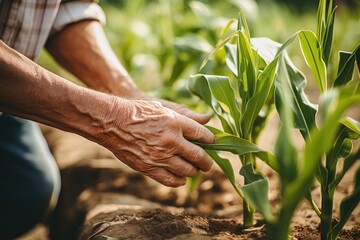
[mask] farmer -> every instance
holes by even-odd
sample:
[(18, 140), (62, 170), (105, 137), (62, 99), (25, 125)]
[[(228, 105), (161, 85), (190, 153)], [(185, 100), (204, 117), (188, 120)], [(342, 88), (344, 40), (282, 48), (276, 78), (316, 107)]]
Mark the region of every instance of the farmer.
[[(26, 0), (0, 0), (0, 110), (1, 114), (0, 119), (0, 239), (12, 239), (28, 230), (41, 220), (46, 213), (55, 206), (60, 188), (59, 172), (36, 123), (31, 120), (78, 134), (109, 149), (124, 163), (167, 186), (175, 187), (186, 184), (186, 177), (194, 176), (199, 170), (207, 171), (211, 168), (212, 160), (204, 150), (187, 140), (194, 140), (211, 144), (214, 140), (214, 135), (201, 125), (209, 121), (209, 116), (198, 114), (178, 104), (150, 97), (138, 89), (109, 46), (102, 28), (105, 18), (99, 6), (94, 1)], [(33, 62), (44, 46), (60, 64), (80, 79), (88, 88), (78, 86), (46, 70)]]

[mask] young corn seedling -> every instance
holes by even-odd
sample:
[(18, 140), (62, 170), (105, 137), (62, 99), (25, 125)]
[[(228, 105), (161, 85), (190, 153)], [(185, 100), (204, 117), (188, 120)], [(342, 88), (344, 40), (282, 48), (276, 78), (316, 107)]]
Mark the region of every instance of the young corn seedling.
[[(277, 92), (276, 97), (276, 101), (280, 103), (278, 109), (282, 124), (280, 130), (275, 147), (276, 165), (280, 183), (280, 207), (276, 212), (272, 209), (269, 201), (267, 198), (267, 191), (260, 192), (259, 189), (267, 189), (267, 179), (260, 179), (248, 185), (240, 187), (245, 200), (263, 216), (266, 223), (266, 232), (268, 239), (284, 240), (289, 238), (289, 229), (292, 217), (296, 207), (303, 197), (307, 197), (318, 214), (322, 214), (316, 206), (311, 200), (310, 189), (322, 158), (324, 154), (333, 150), (334, 142), (338, 138), (339, 130), (339, 122), (344, 122), (343, 114), (352, 106), (360, 102), (360, 93), (359, 84), (356, 84), (330, 90), (322, 94), (320, 104), (320, 108), (322, 112), (322, 116), (319, 127), (314, 126), (310, 128), (309, 137), (305, 144), (304, 151), (302, 154), (298, 154), (294, 146), (292, 136), (292, 129), (296, 124), (296, 118), (300, 115), (294, 114), (294, 109), (300, 109), (298, 106), (299, 102), (294, 96), (294, 86), (292, 82), (296, 77), (288, 66), (289, 60), (282, 57), (279, 65), (278, 76), (276, 82)], [(358, 203), (359, 199), (359, 177), (360, 171), (358, 170), (356, 174), (355, 189), (343, 202), (340, 210), (341, 214), (339, 223), (336, 225), (339, 231), (352, 211)], [(348, 169), (359, 157), (359, 149), (349, 157), (344, 166), (342, 174), (344, 174)], [(335, 233), (330, 239), (335, 239), (340, 232)], [(350, 126), (353, 130), (358, 131), (355, 126)]]
[[(351, 53), (341, 52), (336, 79), (332, 83), (332, 88), (327, 88), (327, 65), (330, 59), (334, 18), (332, 1), (321, 0), (319, 5), (318, 20), (318, 36), (310, 31), (299, 31), (280, 47), (274, 43), (269, 47), (269, 41), (262, 41), (262, 47), (251, 49), (251, 42), (243, 16), (239, 20), (238, 31), (219, 43), (216, 50), (224, 46), (227, 51), (227, 65), (235, 77), (208, 75), (197, 75), (189, 82), (190, 89), (204, 100), (214, 111), (221, 121), (224, 132), (210, 127), (217, 137), (217, 144), (202, 145), (214, 159), (227, 176), (240, 196), (244, 197), (244, 227), (251, 226), (248, 216), (255, 209), (264, 216), (269, 239), (288, 239), (290, 221), (298, 204), (304, 196), (321, 218), (321, 239), (336, 239), (349, 216), (360, 201), (360, 169), (356, 171), (353, 192), (341, 202), (338, 222), (332, 224), (333, 193), (343, 177), (359, 158), (359, 149), (352, 151), (352, 141), (360, 138), (359, 122), (342, 115), (353, 105), (360, 102), (359, 72), (354, 76), (355, 64), (359, 67), (359, 46)], [(251, 121), (255, 118), (263, 118), (260, 112), (268, 103), (271, 107), (272, 91), (275, 77), (275, 101), (282, 123), (275, 149), (275, 156), (257, 147), (253, 133), (258, 121)], [(315, 116), (318, 107), (309, 101), (304, 92), (306, 78), (298, 71), (284, 51), (297, 37), (300, 42), (301, 50), (306, 61), (313, 73), (321, 94), (320, 109), (323, 115), (317, 127)], [(262, 159), (279, 174), (281, 203), (277, 211), (272, 210), (268, 197), (268, 181), (254, 169), (256, 157)], [(239, 155), (243, 165), (240, 173), (245, 179), (245, 185), (240, 187), (236, 184), (231, 162), (217, 155), (216, 150), (232, 152)], [(298, 155), (293, 144), (290, 128), (297, 127), (305, 139), (304, 154)], [(322, 196), (321, 210), (312, 200), (310, 188), (315, 177), (320, 181)], [(276, 49), (277, 53), (268, 58), (261, 49)], [(338, 158), (343, 158), (344, 163), (341, 171), (337, 172)], [(229, 43), (234, 36), (237, 41), (235, 52)], [(260, 68), (262, 59), (266, 67)]]
[[(256, 166), (255, 158), (260, 158), (273, 167), (274, 156), (270, 153), (263, 150), (256, 146), (257, 140), (273, 108), (274, 103), (273, 98), (274, 81), (278, 58), (274, 59), (276, 53), (281, 45), (267, 38), (251, 39), (244, 15), (240, 12), (237, 30), (225, 39), (219, 42), (211, 55), (219, 51), (224, 47), (226, 51), (226, 62), (231, 76), (198, 74), (191, 78), (189, 83), (189, 87), (191, 91), (202, 99), (206, 104), (210, 106), (220, 120), (223, 128), (224, 132), (211, 127), (210, 128), (217, 137), (217, 143), (212, 145), (200, 145), (208, 149), (209, 153), (225, 173), (240, 196), (243, 196), (236, 182), (232, 167), (229, 161), (220, 157), (214, 150), (230, 151), (238, 155), (242, 164), (242, 168), (240, 174), (244, 176), (244, 181), (245, 185), (254, 181), (253, 177), (249, 179), (245, 173), (249, 171), (254, 173)], [(244, 215), (243, 224), (245, 228), (253, 226), (253, 211), (245, 200), (243, 208)], [(262, 174), (258, 174), (256, 178), (263, 178)], [(203, 66), (207, 63), (208, 57), (204, 62)], [(234, 38), (236, 43), (232, 44)]]
[[(344, 117), (332, 121), (332, 128), (336, 130), (328, 148), (321, 153), (316, 160), (318, 164), (315, 174), (321, 188), (321, 204), (320, 208), (312, 201), (310, 191), (305, 195), (321, 219), (320, 230), (322, 240), (330, 240), (337, 238), (350, 215), (360, 201), (360, 168), (357, 169), (354, 181), (354, 191), (340, 202), (339, 214), (336, 221), (333, 215), (334, 204), (333, 202), (336, 189), (346, 173), (360, 158), (360, 149), (353, 149), (353, 141), (360, 139), (360, 123), (354, 119), (348, 117)], [(290, 44), (298, 37), (303, 55), (314, 76), (320, 92), (325, 96), (325, 103), (322, 112), (322, 117), (321, 121), (326, 121), (330, 112), (336, 105), (335, 97), (339, 101), (345, 101), (348, 97), (340, 93), (345, 89), (352, 88), (353, 92), (348, 90), (347, 94), (357, 99), (360, 85), (359, 76), (360, 48), (359, 42), (353, 52), (348, 52), (340, 51), (337, 67), (337, 71), (335, 79), (328, 79), (331, 75), (329, 69), (329, 64), (333, 46), (333, 37), (335, 13), (336, 7), (333, 7), (333, 0), (320, 0), (319, 5), (317, 19), (317, 32), (316, 34), (311, 31), (300, 31), (293, 35), (283, 46), (285, 48)], [(293, 112), (295, 120), (294, 126), (298, 128), (304, 137), (306, 144), (312, 142), (314, 138), (313, 134), (309, 130), (316, 127), (314, 115), (308, 115), (300, 108), (293, 108)], [(338, 167), (339, 159), (343, 160), (343, 166), (340, 171)], [(296, 84), (296, 78), (293, 78), (291, 85), (295, 90)], [(298, 100), (296, 94), (292, 94), (294, 101)], [(309, 118), (303, 117), (301, 116), (309, 116)]]

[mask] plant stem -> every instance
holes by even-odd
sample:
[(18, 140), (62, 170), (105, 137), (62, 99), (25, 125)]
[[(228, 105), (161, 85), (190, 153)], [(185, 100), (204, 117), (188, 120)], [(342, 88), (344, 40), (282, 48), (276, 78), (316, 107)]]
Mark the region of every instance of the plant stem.
[(245, 228), (249, 228), (253, 226), (254, 225), (254, 221), (253, 214), (251, 211), (249, 211), (247, 202), (244, 199), (243, 206), (243, 227)]
[(332, 238), (329, 234), (332, 229), (332, 221), (333, 199), (333, 193), (329, 188), (329, 184), (334, 180), (336, 173), (336, 164), (333, 163), (338, 159), (334, 159), (331, 155), (327, 155), (326, 158), (326, 167), (327, 171), (326, 182), (322, 182), (321, 185), (321, 215), (320, 217), (321, 221), (320, 226), (321, 240), (327, 240)]
[(268, 223), (266, 226), (266, 233), (267, 239), (272, 240), (288, 240), (289, 238), (289, 226), (284, 226), (283, 223), (286, 225), (287, 222), (282, 222), (278, 221), (277, 223)]
[(326, 188), (326, 186), (322, 186), (322, 191), (321, 189), (322, 195), (322, 200), (321, 198), (322, 203), (321, 220), (320, 226), (321, 240), (326, 240), (330, 239), (330, 235), (328, 239), (328, 233), (331, 231), (332, 227), (332, 216), (333, 202), (333, 198), (330, 196), (328, 194), (324, 188)]
[[(243, 227), (245, 228), (249, 228), (253, 226), (254, 224), (254, 219), (253, 212), (250, 211), (247, 203), (244, 199), (243, 206)], [(243, 164), (247, 164), (252, 163), (255, 165), (255, 159), (253, 155), (251, 154), (246, 154), (244, 157)], [(246, 180), (248, 179), (244, 179), (244, 184), (246, 185), (250, 183)]]

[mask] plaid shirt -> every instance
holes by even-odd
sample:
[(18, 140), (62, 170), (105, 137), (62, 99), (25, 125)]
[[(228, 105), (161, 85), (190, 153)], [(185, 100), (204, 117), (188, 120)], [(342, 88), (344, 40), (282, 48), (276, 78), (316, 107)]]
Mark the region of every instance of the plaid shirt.
[(60, 31), (68, 24), (87, 19), (94, 19), (104, 23), (106, 18), (100, 7), (97, 5), (95, 0), (21, 0), (0, 0), (0, 39), (9, 46), (31, 59), (36, 59), (47, 40), (50, 36)]

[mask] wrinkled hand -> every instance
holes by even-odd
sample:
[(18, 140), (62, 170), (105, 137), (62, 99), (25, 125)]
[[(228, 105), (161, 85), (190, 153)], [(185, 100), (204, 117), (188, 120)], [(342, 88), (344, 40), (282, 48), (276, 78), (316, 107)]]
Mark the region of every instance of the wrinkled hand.
[(156, 101), (160, 102), (163, 106), (169, 108), (178, 113), (196, 121), (197, 122), (203, 124), (207, 123), (210, 119), (211, 115), (197, 113), (184, 106), (180, 104), (165, 100), (161, 99), (148, 95), (140, 90), (138, 88), (137, 91), (133, 91), (129, 92), (126, 94), (117, 94), (120, 96), (129, 99), (137, 99), (149, 101)]
[(178, 113), (194, 120), (198, 122), (198, 123), (205, 124), (210, 120), (211, 115), (201, 114), (197, 113), (182, 105), (172, 102), (160, 99), (161, 100), (158, 100), (163, 106), (171, 109)]
[(160, 102), (154, 101), (130, 100), (124, 100), (126, 104), (115, 102), (112, 113), (106, 118), (105, 131), (106, 135), (105, 144), (119, 159), (132, 168), (142, 173), (167, 186), (175, 187), (186, 184), (186, 177), (190, 177), (196, 175), (198, 170), (209, 171), (212, 165), (212, 160), (204, 150), (188, 141), (189, 140), (194, 140), (205, 143), (214, 143), (214, 135), (207, 129), (199, 123), (164, 106)]

